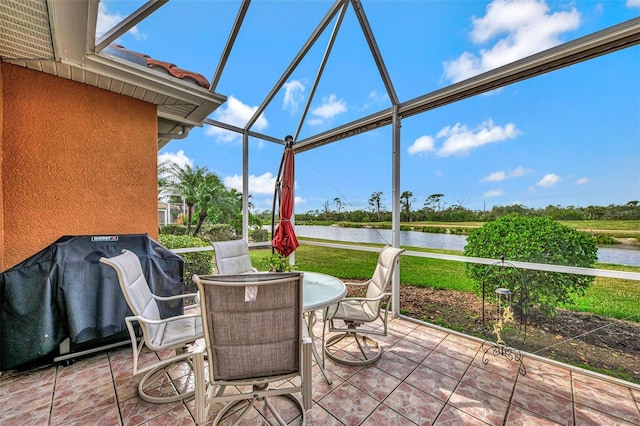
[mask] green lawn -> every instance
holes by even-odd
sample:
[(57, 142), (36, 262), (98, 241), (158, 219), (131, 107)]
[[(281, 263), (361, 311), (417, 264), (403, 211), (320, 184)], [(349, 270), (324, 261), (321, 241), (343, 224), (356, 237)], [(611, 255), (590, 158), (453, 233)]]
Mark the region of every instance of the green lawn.
[[(584, 296), (575, 296), (573, 304), (564, 307), (576, 311), (592, 312), (602, 316), (620, 319), (625, 319), (640, 322), (640, 281), (618, 279), (603, 277), (597, 277)], [(617, 265), (597, 264), (597, 269), (605, 269), (636, 272), (640, 272), (640, 267), (630, 267)]]
[[(569, 309), (594, 313), (607, 317), (632, 320), (640, 323), (640, 281), (597, 277), (584, 296), (576, 296), (574, 304), (565, 307)], [(297, 270), (322, 272), (339, 277), (344, 280), (364, 280), (370, 278), (376, 265), (377, 253), (352, 250), (320, 247), (302, 244), (297, 250), (295, 258)], [(473, 283), (466, 275), (465, 263), (460, 262), (405, 256), (401, 256), (400, 283), (443, 289), (449, 289), (469, 292), (473, 292)], [(632, 267), (597, 264), (596, 268), (640, 272), (640, 267)], [(259, 259), (270, 253), (269, 249), (251, 251), (253, 265), (259, 265)], [(412, 247), (411, 251), (420, 251), (457, 254), (462, 253), (439, 250), (430, 250)]]

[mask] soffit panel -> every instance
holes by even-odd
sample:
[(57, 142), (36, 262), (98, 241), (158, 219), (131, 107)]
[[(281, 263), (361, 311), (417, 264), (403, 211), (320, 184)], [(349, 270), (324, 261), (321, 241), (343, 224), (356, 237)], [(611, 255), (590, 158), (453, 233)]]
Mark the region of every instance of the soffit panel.
[(0, 4), (0, 59), (54, 59), (54, 53), (49, 17), (46, 2), (42, 0), (3, 0)]

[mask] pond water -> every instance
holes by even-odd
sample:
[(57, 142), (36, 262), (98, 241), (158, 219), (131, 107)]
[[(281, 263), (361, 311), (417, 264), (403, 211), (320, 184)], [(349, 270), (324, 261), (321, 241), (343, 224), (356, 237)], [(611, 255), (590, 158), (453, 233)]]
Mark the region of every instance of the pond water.
[[(391, 244), (391, 230), (385, 230), (365, 228), (344, 228), (336, 226), (318, 226), (296, 225), (295, 229), (298, 236), (339, 241), (387, 244)], [(435, 233), (428, 233), (413, 231), (400, 231), (400, 245), (409, 246), (463, 251), (466, 244), (466, 236)], [(640, 248), (624, 246), (598, 247), (598, 261), (606, 263), (635, 266), (640, 266)]]

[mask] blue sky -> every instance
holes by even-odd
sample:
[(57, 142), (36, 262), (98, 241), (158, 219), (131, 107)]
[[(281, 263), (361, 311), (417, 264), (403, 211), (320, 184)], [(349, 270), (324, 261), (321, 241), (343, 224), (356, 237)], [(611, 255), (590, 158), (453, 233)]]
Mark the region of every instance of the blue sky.
[[(446, 205), (458, 204), (477, 210), (517, 203), (528, 207), (608, 205), (640, 200), (640, 45), (401, 120), (401, 190), (414, 193), (413, 209), (421, 208), (429, 194), (443, 194)], [(400, 102), (405, 102), (458, 81), (621, 22), (640, 16), (640, 0), (612, 1), (573, 1), (497, 0), (493, 1), (363, 0), (363, 6)], [(227, 102), (209, 117), (242, 127), (272, 89), (331, 6), (332, 1), (253, 1), (215, 92), (227, 96)], [(296, 155), (296, 209), (297, 213), (336, 207), (334, 200), (339, 197), (345, 209), (367, 209), (370, 196), (379, 191), (388, 209), (391, 203), (391, 127), (389, 126)], [(211, 80), (238, 10), (239, 1), (172, 0), (118, 40), (124, 47), (202, 74)], [(299, 140), (391, 107), (391, 103), (350, 5), (300, 131)], [(192, 131), (187, 139), (172, 141), (159, 152), (159, 159), (204, 166), (219, 176), (227, 186), (242, 190), (242, 143), (239, 135), (205, 125)], [(333, 21), (251, 129), (277, 138), (296, 133), (333, 26)], [(249, 148), (249, 190), (256, 210), (271, 209), (275, 176), (282, 153), (282, 145), (251, 138)], [(145, 2), (128, 0), (102, 0), (98, 31), (105, 31)]]

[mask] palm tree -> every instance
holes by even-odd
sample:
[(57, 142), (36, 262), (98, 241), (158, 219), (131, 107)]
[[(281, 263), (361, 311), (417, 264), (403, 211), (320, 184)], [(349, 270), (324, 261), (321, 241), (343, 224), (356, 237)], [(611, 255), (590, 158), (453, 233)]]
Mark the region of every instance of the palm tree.
[(400, 196), (402, 208), (403, 209), (405, 213), (405, 217), (406, 221), (410, 222), (411, 220), (411, 203), (416, 200), (415, 199), (411, 191), (404, 191)]
[(158, 190), (158, 199), (164, 194), (171, 191), (171, 184), (169, 180), (169, 162), (158, 163), (157, 168)]
[(204, 178), (197, 187), (195, 192), (198, 211), (198, 221), (193, 236), (197, 236), (206, 219), (209, 218), (211, 222), (217, 222), (224, 211), (232, 210), (236, 205), (237, 197), (225, 188), (219, 177), (213, 173), (207, 173)]
[(372, 209), (377, 215), (377, 220), (380, 221), (381, 215), (381, 208), (382, 210), (381, 204), (383, 192), (374, 192), (368, 201), (369, 205)]
[(207, 168), (198, 166), (192, 167), (187, 164), (182, 166), (169, 162), (162, 166), (166, 174), (166, 181), (165, 185), (172, 190), (178, 192), (187, 208), (187, 234), (190, 233), (194, 208), (198, 200), (198, 194), (197, 189), (205, 179), (209, 172)]

